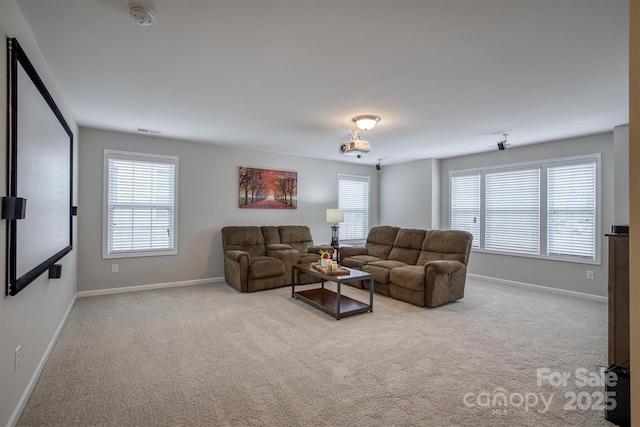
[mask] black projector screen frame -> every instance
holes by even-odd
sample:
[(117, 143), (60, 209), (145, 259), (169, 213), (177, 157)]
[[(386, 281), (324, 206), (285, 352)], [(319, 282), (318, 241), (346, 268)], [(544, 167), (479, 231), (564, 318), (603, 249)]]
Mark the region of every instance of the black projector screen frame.
[(26, 198), (26, 216), (22, 219), (7, 219), (7, 281), (6, 294), (13, 296), (17, 294), (72, 250), (73, 232), (73, 134), (58, 107), (22, 48), (15, 38), (7, 38), (8, 58), (8, 196)]

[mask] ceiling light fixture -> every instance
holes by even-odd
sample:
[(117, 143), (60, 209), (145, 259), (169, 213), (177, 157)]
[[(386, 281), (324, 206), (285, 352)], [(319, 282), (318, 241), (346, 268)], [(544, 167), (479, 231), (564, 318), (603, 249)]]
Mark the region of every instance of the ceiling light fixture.
[(366, 131), (372, 129), (376, 125), (379, 120), (380, 122), (380, 117), (373, 115), (360, 115), (351, 119), (356, 125), (359, 128)]
[(151, 25), (154, 21), (156, 16), (154, 11), (152, 9), (145, 7), (132, 5), (129, 10), (129, 14), (134, 20), (137, 24), (145, 26)]

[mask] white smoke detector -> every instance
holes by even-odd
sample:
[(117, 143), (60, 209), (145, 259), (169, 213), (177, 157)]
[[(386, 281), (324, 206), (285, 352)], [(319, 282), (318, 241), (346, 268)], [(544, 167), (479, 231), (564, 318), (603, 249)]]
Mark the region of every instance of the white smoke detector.
[(150, 25), (154, 22), (155, 18), (155, 12), (151, 9), (146, 7), (140, 6), (131, 6), (129, 10), (129, 14), (134, 20), (137, 24), (145, 26)]

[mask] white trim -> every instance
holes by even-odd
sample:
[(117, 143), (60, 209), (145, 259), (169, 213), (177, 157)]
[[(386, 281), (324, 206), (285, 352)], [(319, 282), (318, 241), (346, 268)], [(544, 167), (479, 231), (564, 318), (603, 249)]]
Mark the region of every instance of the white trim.
[(552, 261), (568, 262), (582, 264), (598, 265), (602, 265), (602, 259), (596, 260), (582, 259), (574, 257), (574, 258), (566, 256), (547, 256), (543, 255), (523, 254), (518, 253), (502, 252), (490, 250), (476, 248), (472, 248), (471, 251), (473, 252), (489, 254), (493, 255), (506, 256), (513, 256), (518, 257), (539, 259), (543, 260)]
[[(138, 152), (104, 149), (103, 156), (103, 200), (102, 213), (103, 217), (102, 232), (102, 259), (111, 259), (150, 256), (178, 255), (178, 218), (179, 196), (178, 192), (179, 186), (179, 156), (153, 154)], [(108, 162), (112, 158), (135, 161), (141, 161), (165, 163), (174, 165), (174, 194), (173, 217), (173, 250), (128, 252), (109, 253), (108, 246), (108, 193), (109, 183)]]
[(142, 291), (166, 288), (188, 286), (215, 283), (221, 283), (225, 282), (224, 277), (218, 277), (216, 278), (210, 278), (189, 280), (185, 281), (171, 282), (152, 284), (122, 287), (88, 291), (80, 291), (76, 293), (78, 298), (105, 295)]
[(539, 291), (559, 294), (581, 298), (605, 303), (608, 302), (608, 297), (573, 291), (545, 286), (509, 280), (467, 273), (468, 278), (491, 284), (505, 285), (530, 289)]
[[(598, 265), (602, 265), (602, 238), (598, 237), (602, 235), (602, 172), (601, 153), (596, 153), (541, 160), (537, 160), (503, 165), (497, 165), (449, 171), (448, 222), (450, 229), (452, 220), (452, 210), (451, 181), (453, 177), (479, 174), (481, 180), (480, 193), (480, 241), (477, 247), (473, 247), (471, 251), (484, 252), (499, 255), (517, 256), (527, 258), (534, 258), (555, 261)], [(556, 167), (561, 165), (578, 164), (592, 159), (595, 163), (596, 182), (595, 195), (596, 199), (595, 214), (595, 224), (594, 259), (581, 259), (568, 256), (550, 255), (546, 254), (547, 235), (546, 226), (546, 204), (548, 185), (542, 185), (546, 178), (546, 172), (549, 167)], [(489, 250), (485, 249), (485, 225), (486, 221), (485, 214), (485, 187), (484, 180), (487, 173), (519, 170), (538, 166), (542, 172), (541, 176), (540, 201), (540, 245), (538, 254), (534, 254)]]
[(495, 171), (515, 170), (527, 167), (549, 165), (578, 162), (589, 159), (596, 159), (599, 163), (601, 160), (601, 153), (595, 151), (594, 153), (579, 155), (530, 161), (505, 164), (499, 164), (492, 166), (488, 166), (456, 170), (449, 171), (449, 176), (471, 174), (472, 172)]
[(75, 303), (77, 297), (75, 294), (66, 312), (56, 330), (52, 338), (35, 370), (14, 411), (7, 422), (7, 426), (13, 426), (17, 423), (28, 400), (29, 399), (47, 361), (68, 318)]
[[(371, 226), (371, 205), (372, 201), (371, 190), (371, 176), (365, 175), (358, 175), (342, 173), (339, 172), (337, 175), (336, 186), (336, 205), (337, 209), (345, 209), (340, 206), (340, 181), (343, 177), (345, 180), (350, 179), (353, 181), (367, 182), (367, 225), (364, 230), (370, 230)], [(343, 241), (348, 242), (357, 241), (361, 240), (366, 241), (368, 233), (367, 231), (361, 238), (353, 239), (342, 239)]]

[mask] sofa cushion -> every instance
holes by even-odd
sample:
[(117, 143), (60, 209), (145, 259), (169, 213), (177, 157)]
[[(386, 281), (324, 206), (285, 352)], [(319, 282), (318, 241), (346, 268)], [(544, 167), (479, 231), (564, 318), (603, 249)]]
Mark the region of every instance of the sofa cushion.
[(373, 227), (369, 232), (365, 246), (367, 247), (369, 255), (383, 259), (388, 259), (390, 253), (394, 242), (400, 229), (399, 227), (385, 226), (379, 226), (377, 227)]
[(320, 261), (321, 257), (319, 254), (311, 253), (300, 253), (299, 258), (299, 263), (312, 263), (318, 261)]
[(280, 242), (288, 245), (302, 253), (308, 252), (308, 248), (313, 245), (313, 239), (309, 227), (305, 226), (297, 226), (294, 225), (290, 226), (279, 226), (278, 230), (280, 237)]
[(249, 276), (254, 279), (280, 275), (284, 274), (285, 267), (283, 261), (275, 258), (262, 256), (251, 257), (250, 271)]
[(455, 260), (467, 265), (473, 237), (470, 233), (458, 230), (433, 230), (428, 231), (424, 240), (418, 260), (416, 265), (425, 265), (427, 262), (435, 260)]
[(264, 239), (261, 228), (257, 226), (228, 226), (221, 229), (223, 244), (223, 249), (225, 253), (230, 250), (239, 250), (247, 252), (251, 257), (262, 256), (266, 256), (266, 248)]
[(394, 268), (406, 266), (406, 264), (400, 261), (386, 260), (382, 260), (366, 264), (362, 267), (362, 271), (364, 271), (374, 276), (374, 282), (385, 284), (389, 282), (389, 277), (390, 273)]
[(265, 243), (268, 247), (271, 245), (281, 244), (279, 231), (277, 226), (261, 226), (261, 228)]
[(402, 229), (398, 232), (389, 256), (390, 260), (400, 261), (406, 264), (415, 265), (417, 261), (425, 239), (426, 231), (418, 229)]
[(390, 282), (400, 287), (412, 290), (425, 290), (425, 266), (406, 265), (392, 270), (389, 277)]
[(358, 269), (362, 269), (363, 266), (371, 262), (382, 261), (383, 259), (374, 256), (368, 255), (358, 255), (356, 256), (350, 257), (342, 259), (341, 264), (347, 267)]

